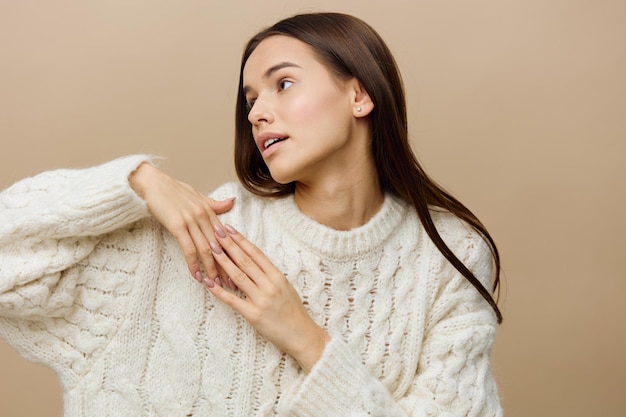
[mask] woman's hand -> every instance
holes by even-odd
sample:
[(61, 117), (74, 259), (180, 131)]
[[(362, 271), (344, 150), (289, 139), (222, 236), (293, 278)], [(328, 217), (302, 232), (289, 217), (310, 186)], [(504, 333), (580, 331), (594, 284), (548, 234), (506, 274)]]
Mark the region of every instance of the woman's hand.
[(192, 276), (201, 283), (203, 279), (200, 265), (200, 261), (208, 278), (214, 279), (219, 276), (229, 285), (228, 275), (214, 261), (211, 248), (211, 243), (216, 244), (213, 227), (221, 225), (216, 215), (226, 212), (232, 208), (233, 200), (216, 201), (200, 193), (189, 185), (176, 180), (148, 163), (142, 163), (129, 177), (129, 182), (134, 191), (145, 200), (150, 212), (177, 240), (181, 247)]
[(321, 355), (329, 338), (328, 334), (314, 322), (305, 309), (296, 291), (286, 278), (269, 260), (264, 253), (229, 225), (224, 228), (217, 224), (215, 235), (220, 245), (211, 242), (214, 258), (245, 296), (243, 297), (226, 290), (221, 286), (219, 281), (205, 280), (207, 287), (216, 297), (239, 313), (268, 340), (277, 347), (297, 360), (303, 370), (308, 373)]

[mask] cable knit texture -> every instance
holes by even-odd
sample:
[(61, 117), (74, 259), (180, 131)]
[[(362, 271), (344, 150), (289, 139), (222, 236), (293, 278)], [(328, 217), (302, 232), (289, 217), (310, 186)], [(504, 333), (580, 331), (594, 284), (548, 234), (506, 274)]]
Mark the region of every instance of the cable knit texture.
[[(313, 221), (299, 211), (292, 197), (269, 199), (251, 195), (235, 183), (227, 183), (212, 194), (215, 199), (237, 197), (234, 209), (220, 217), (260, 247), (292, 283), (313, 319), (331, 334), (331, 341), (310, 373), (305, 376), (294, 360), (263, 339), (240, 315), (221, 303), (192, 278), (176, 241), (150, 216), (145, 204), (129, 187), (127, 177), (147, 156), (128, 156), (90, 169), (51, 171), (20, 181), (0, 194), (0, 335), (23, 356), (54, 368), (64, 388), (65, 417), (102, 416), (222, 417), (281, 416), (314, 417), (475, 416), (502, 416), (502, 412), (490, 366), (490, 352), (495, 336), (496, 318), (491, 309), (472, 286), (442, 257), (425, 233), (414, 211), (401, 201), (388, 195), (380, 211), (365, 225), (350, 231), (336, 231)], [(437, 227), (454, 252), (488, 286), (492, 269), (489, 249), (477, 234), (449, 214), (433, 212)]]

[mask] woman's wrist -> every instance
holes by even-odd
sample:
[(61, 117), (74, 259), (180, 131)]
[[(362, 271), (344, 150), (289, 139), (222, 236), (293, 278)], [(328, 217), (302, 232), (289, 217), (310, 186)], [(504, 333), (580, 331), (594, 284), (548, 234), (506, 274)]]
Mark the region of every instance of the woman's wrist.
[(150, 171), (155, 168), (150, 164), (146, 162), (142, 162), (135, 170), (130, 173), (128, 177), (129, 185), (138, 196), (145, 200), (145, 186), (147, 179), (148, 175), (150, 175)]
[(308, 339), (306, 346), (300, 353), (293, 355), (303, 371), (308, 374), (321, 357), (327, 345), (330, 340), (330, 336), (322, 328), (318, 327), (318, 331)]

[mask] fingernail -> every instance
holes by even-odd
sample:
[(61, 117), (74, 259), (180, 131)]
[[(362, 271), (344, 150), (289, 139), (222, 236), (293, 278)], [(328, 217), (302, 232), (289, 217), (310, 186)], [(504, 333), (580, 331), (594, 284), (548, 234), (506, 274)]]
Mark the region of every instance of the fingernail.
[(232, 234), (236, 234), (237, 232), (238, 231), (231, 226), (232, 225), (227, 224), (224, 226), (227, 231)]
[(216, 277), (214, 281), (215, 281), (215, 283), (221, 287), (222, 285), (221, 279), (218, 277)]
[(208, 278), (207, 277), (204, 281), (204, 283), (205, 283), (207, 287), (212, 288), (215, 286), (215, 283), (211, 280)]
[(202, 282), (202, 275), (200, 271), (196, 271), (195, 274), (194, 278), (199, 282)]
[(237, 290), (237, 286), (234, 283), (230, 277), (227, 278), (229, 286), (234, 290)]
[(212, 241), (210, 241), (209, 244), (212, 250), (215, 254), (222, 254), (222, 251), (219, 245), (216, 243)]
[(216, 233), (220, 238), (224, 238), (226, 237), (226, 233), (224, 231), (219, 225), (215, 225), (214, 228)]

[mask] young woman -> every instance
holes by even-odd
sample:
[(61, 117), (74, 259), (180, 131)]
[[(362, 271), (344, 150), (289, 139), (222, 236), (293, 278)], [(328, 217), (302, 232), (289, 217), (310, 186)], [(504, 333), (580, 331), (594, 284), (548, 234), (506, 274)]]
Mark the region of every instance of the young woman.
[(408, 142), (404, 94), (396, 64), (381, 38), (364, 22), (344, 14), (306, 14), (284, 20), (252, 37), (243, 54), (237, 103), (235, 163), (241, 183), (228, 183), (206, 197), (155, 168), (147, 156), (129, 156), (89, 169), (51, 171), (17, 183), (0, 194), (0, 335), (25, 356), (53, 367), (65, 388), (65, 416), (493, 416), (502, 415), (489, 357), (500, 314), (488, 288), (498, 285), (499, 257), (491, 236), (471, 212), (427, 177), (415, 159)]

